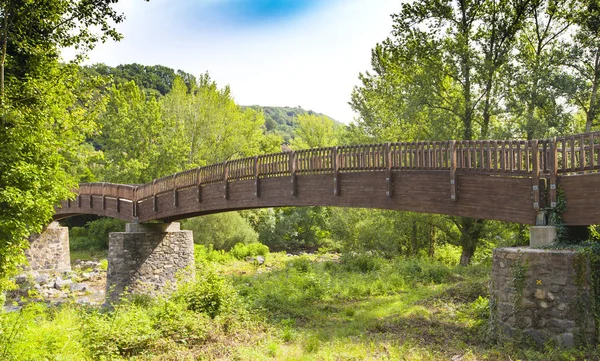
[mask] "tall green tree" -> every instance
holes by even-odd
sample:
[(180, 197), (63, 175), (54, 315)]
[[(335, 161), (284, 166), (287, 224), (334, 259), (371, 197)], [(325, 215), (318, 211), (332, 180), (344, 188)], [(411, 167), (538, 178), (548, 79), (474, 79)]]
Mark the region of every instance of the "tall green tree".
[(60, 49), (66, 47), (77, 47), (81, 52), (76, 60), (80, 60), (87, 49), (93, 48), (98, 42), (111, 38), (117, 40), (121, 37), (111, 24), (121, 22), (123, 17), (112, 9), (115, 0), (54, 0), (32, 1), (4, 0), (0, 2), (0, 282), (0, 288), (7, 287), (6, 278), (24, 258), (22, 251), (28, 245), (26, 239), (31, 233), (39, 232), (50, 220), (58, 201), (72, 196), (71, 191), (78, 181), (67, 172), (76, 158), (73, 153), (93, 129), (93, 116), (82, 107), (89, 99), (81, 88), (82, 83), (75, 67), (59, 64)]
[(184, 143), (186, 156), (181, 168), (187, 168), (221, 162), (227, 160), (269, 152), (277, 151), (281, 143), (281, 138), (275, 135), (264, 135), (264, 117), (262, 113), (250, 108), (242, 109), (234, 102), (228, 86), (220, 90), (208, 74), (203, 74), (190, 91), (181, 78), (175, 78), (172, 91), (161, 100), (161, 106), (165, 117), (174, 123), (178, 133), (177, 135)]
[(333, 120), (323, 115), (308, 114), (306, 113), (297, 116), (296, 119), (298, 125), (295, 131), (295, 137), (291, 143), (292, 148), (297, 149), (302, 149), (333, 146), (339, 144), (343, 129), (341, 125), (336, 124)]
[(113, 86), (109, 92), (109, 100), (104, 114), (97, 120), (102, 129), (98, 136), (93, 139), (101, 148), (104, 154), (103, 166), (98, 168), (98, 179), (105, 181), (133, 184), (140, 184), (180, 171), (185, 156), (182, 142), (175, 128), (176, 124), (172, 119), (163, 116), (159, 102), (152, 96), (147, 97), (144, 91), (132, 81), (124, 84)]

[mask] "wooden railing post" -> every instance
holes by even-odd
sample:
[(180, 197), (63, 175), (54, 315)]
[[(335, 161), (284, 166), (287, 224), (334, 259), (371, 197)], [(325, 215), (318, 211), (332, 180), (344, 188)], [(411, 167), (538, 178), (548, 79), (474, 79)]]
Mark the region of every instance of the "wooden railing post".
[(532, 195), (533, 207), (536, 211), (540, 209), (540, 188), (539, 190), (540, 182), (540, 172), (539, 155), (539, 151), (538, 140), (531, 140), (532, 158)]
[(153, 182), (153, 210), (154, 212), (158, 212), (157, 195), (156, 183), (156, 179), (154, 179)]
[(138, 211), (138, 186), (137, 186), (133, 188), (132, 193), (132, 215), (134, 219), (134, 222), (137, 223)]
[(117, 192), (116, 203), (116, 207), (117, 213), (120, 213), (120, 189), (121, 185), (117, 185)]
[(201, 168), (199, 167), (198, 166), (196, 173), (196, 186), (197, 184), (196, 194), (197, 202), (202, 202), (202, 192), (201, 175), (200, 177), (201, 172)]
[(554, 137), (550, 142), (550, 148), (549, 171), (549, 175), (550, 183), (549, 187), (550, 205), (552, 208), (556, 207), (557, 199), (557, 170), (558, 166), (557, 145), (557, 141)]
[(338, 147), (336, 146), (332, 148), (331, 157), (333, 172), (334, 192), (333, 192), (335, 196), (340, 196), (341, 193), (340, 186), (339, 161), (338, 156)]
[(296, 162), (296, 153), (292, 150), (289, 154), (289, 164), (291, 180), (291, 195), (295, 197), (296, 195), (297, 197), (297, 183)]
[(449, 146), (450, 144), (450, 197), (452, 201), (457, 201), (457, 191), (456, 178), (457, 158), (456, 141), (451, 140)]
[(89, 208), (92, 209), (93, 209), (93, 198), (94, 192), (92, 190), (94, 186), (92, 185), (90, 186), (89, 203)]
[(178, 173), (177, 173), (173, 175), (173, 203), (175, 208), (178, 208), (178, 194), (177, 181)]
[(254, 177), (255, 191), (255, 195), (256, 197), (260, 197), (260, 187), (259, 168), (258, 158), (259, 157), (255, 156), (253, 161), (254, 169)]
[(224, 188), (224, 199), (228, 200), (229, 198), (229, 165), (228, 161), (225, 161), (224, 164), (223, 168), (224, 168), (223, 174)]
[(105, 186), (105, 182), (103, 182), (102, 185), (102, 209), (105, 210), (106, 210), (106, 203)]
[(385, 144), (385, 151), (386, 173), (386, 193), (387, 197), (392, 198), (393, 194), (393, 190), (392, 167), (392, 161), (391, 146), (389, 142)]

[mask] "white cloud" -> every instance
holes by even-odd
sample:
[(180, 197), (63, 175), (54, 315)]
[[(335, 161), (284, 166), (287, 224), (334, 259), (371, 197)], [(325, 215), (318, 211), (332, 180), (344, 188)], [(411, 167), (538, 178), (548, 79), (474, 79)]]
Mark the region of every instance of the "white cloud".
[(376, 43), (385, 39), (391, 30), (392, 23), (389, 15), (400, 10), (400, 0), (359, 0), (333, 1), (283, 21), (251, 26), (240, 26), (222, 21), (209, 5), (226, 0), (204, 0), (191, 6), (184, 1), (153, 0), (148, 3), (140, 1), (127, 1), (119, 4), (119, 9), (125, 12), (127, 19), (119, 28), (126, 38), (120, 42), (103, 44), (91, 53), (89, 63), (103, 62), (109, 65), (115, 65), (134, 62), (149, 65), (159, 64), (189, 72), (198, 75), (206, 70), (220, 86), (229, 84), (238, 103), (244, 105), (252, 104), (302, 107), (327, 114), (340, 121), (349, 122), (354, 115), (347, 104), (353, 86), (358, 83), (358, 73), (370, 69), (370, 50)]

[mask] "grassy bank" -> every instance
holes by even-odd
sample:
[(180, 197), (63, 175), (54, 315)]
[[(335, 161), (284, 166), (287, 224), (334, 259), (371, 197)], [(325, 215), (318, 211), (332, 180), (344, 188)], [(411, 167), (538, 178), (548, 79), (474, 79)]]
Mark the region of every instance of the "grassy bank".
[[(266, 254), (264, 250), (238, 249), (229, 253), (197, 247), (197, 279), (186, 283), (174, 294), (166, 298), (132, 297), (110, 310), (83, 307), (72, 304), (49, 308), (41, 304), (33, 304), (18, 312), (1, 315), (0, 360), (351, 360), (600, 360), (598, 350), (529, 349), (514, 345), (496, 345), (487, 335), (487, 285), (490, 269), (484, 265), (462, 268), (428, 260), (384, 259), (370, 254), (289, 256), (282, 253)], [(246, 258), (258, 253), (265, 254), (265, 263)]]

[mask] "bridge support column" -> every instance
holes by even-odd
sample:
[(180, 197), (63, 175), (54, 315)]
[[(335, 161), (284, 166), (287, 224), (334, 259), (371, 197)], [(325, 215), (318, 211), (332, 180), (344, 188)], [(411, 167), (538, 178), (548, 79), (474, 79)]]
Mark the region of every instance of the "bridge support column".
[(592, 273), (589, 259), (583, 254), (568, 250), (545, 250), (523, 247), (494, 249), (490, 291), (490, 320), (493, 331), (500, 341), (533, 341), (540, 345), (549, 341), (565, 347), (572, 347), (576, 345), (587, 345), (596, 342), (598, 334), (595, 324)]
[(30, 247), (25, 252), (31, 270), (46, 272), (62, 272), (71, 270), (69, 243), (69, 233), (67, 227), (61, 227), (57, 222), (53, 222), (47, 227), (46, 227), (40, 235), (33, 235), (29, 237)]
[(161, 223), (157, 224), (127, 224), (125, 232), (109, 233), (109, 245), (107, 283), (107, 295), (110, 300), (117, 300), (125, 291), (134, 294), (153, 294), (174, 289), (178, 278), (187, 279), (194, 277), (194, 255), (193, 236), (191, 231), (181, 231), (179, 223)]
[(543, 247), (552, 245), (556, 242), (557, 238), (557, 231), (555, 226), (530, 226), (530, 247), (535, 248)]

